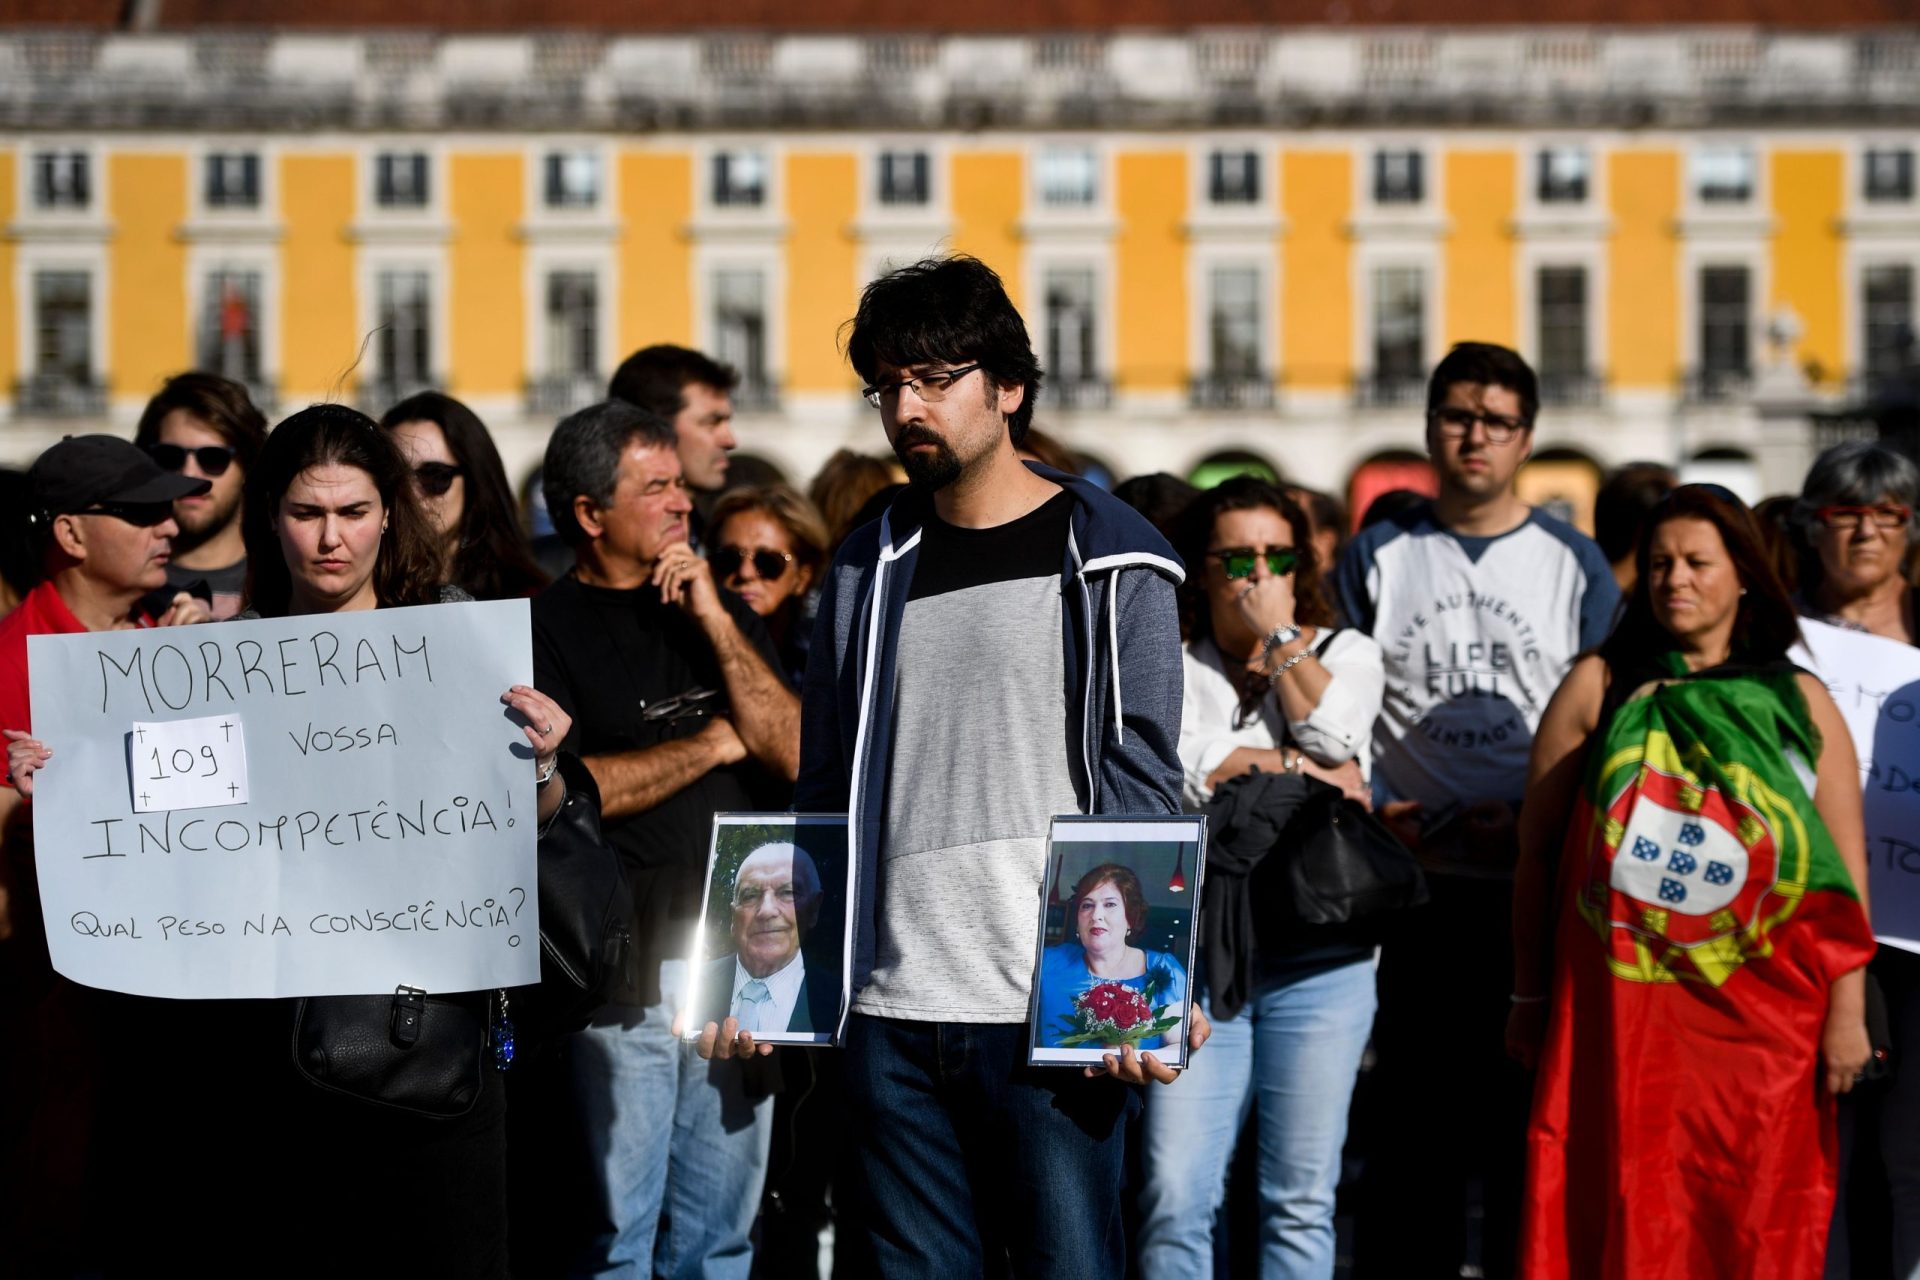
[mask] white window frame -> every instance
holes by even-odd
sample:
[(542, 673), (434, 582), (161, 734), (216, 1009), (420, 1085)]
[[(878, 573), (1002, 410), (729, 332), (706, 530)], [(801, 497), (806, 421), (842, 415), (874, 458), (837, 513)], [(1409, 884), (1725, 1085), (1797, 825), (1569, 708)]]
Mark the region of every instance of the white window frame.
[[(1354, 208), (1364, 210), (1374, 217), (1389, 218), (1431, 214), (1445, 207), (1441, 187), (1440, 150), (1424, 137), (1385, 135), (1366, 139), (1359, 154), (1361, 162), (1355, 166), (1358, 188)], [(1377, 156), (1386, 151), (1416, 152), (1421, 158), (1422, 189), (1420, 199), (1412, 202), (1381, 202), (1376, 197), (1374, 174)]]
[[(1689, 220), (1740, 219), (1763, 215), (1771, 206), (1771, 149), (1759, 138), (1746, 135), (1725, 135), (1697, 135), (1690, 140), (1683, 153), (1683, 207)], [(1744, 149), (1751, 155), (1753, 163), (1753, 183), (1747, 199), (1737, 204), (1708, 202), (1700, 198), (1695, 171), (1696, 164), (1706, 152), (1721, 149)]]
[[(1026, 215), (1033, 222), (1069, 223), (1112, 219), (1114, 206), (1115, 167), (1113, 149), (1105, 139), (1091, 136), (1040, 136), (1033, 140), (1027, 153), (1026, 174)], [(1048, 151), (1087, 151), (1092, 157), (1095, 189), (1091, 203), (1068, 205), (1049, 204), (1044, 198), (1041, 182), (1041, 157)]]
[(1523, 242), (1516, 257), (1519, 273), (1516, 289), (1520, 325), (1520, 348), (1530, 364), (1538, 368), (1539, 307), (1538, 272), (1540, 268), (1577, 267), (1585, 270), (1587, 292), (1586, 373), (1604, 386), (1611, 377), (1604, 360), (1607, 350), (1607, 323), (1608, 255), (1605, 244), (1542, 243)]
[[(1608, 176), (1610, 152), (1600, 137), (1587, 133), (1532, 134), (1520, 142), (1517, 207), (1522, 231), (1532, 233), (1539, 224), (1592, 225), (1607, 220), (1611, 194)], [(1577, 147), (1585, 150), (1589, 159), (1587, 199), (1577, 203), (1540, 201), (1538, 186), (1538, 169), (1541, 152), (1560, 147)]]
[[(776, 243), (697, 243), (693, 255), (693, 296), (696, 346), (702, 351), (718, 353), (718, 329), (714, 322), (714, 277), (720, 270), (753, 269), (762, 273), (766, 309), (766, 367), (762, 372), (771, 391), (784, 400), (787, 394), (786, 377), (787, 343), (785, 316), (787, 301), (783, 246)], [(749, 371), (741, 369), (743, 380)]]
[[(357, 257), (358, 332), (370, 335), (379, 323), (378, 278), (387, 271), (422, 271), (428, 275), (428, 295), (432, 312), (429, 318), (430, 376), (441, 390), (448, 390), (443, 381), (450, 378), (451, 319), (449, 273), (445, 252), (435, 246), (404, 244), (363, 244)], [(377, 341), (368, 345), (363, 383), (383, 376), (387, 371), (378, 365)]]
[[(768, 137), (755, 135), (712, 138), (696, 150), (694, 180), (695, 186), (695, 209), (699, 218), (718, 224), (767, 224), (781, 221), (785, 198), (783, 175), (785, 150)], [(742, 151), (759, 151), (765, 159), (767, 176), (764, 198), (758, 206), (722, 205), (714, 200), (715, 160), (719, 155)]]
[[(533, 227), (551, 226), (555, 227), (610, 223), (618, 207), (618, 155), (606, 139), (562, 136), (541, 138), (527, 145), (524, 162), (526, 174), (524, 203), (526, 222)], [(597, 200), (588, 206), (549, 206), (546, 201), (546, 167), (549, 156), (565, 152), (584, 152), (596, 155), (600, 179)]]
[[(360, 208), (362, 221), (391, 224), (445, 224), (447, 217), (449, 167), (443, 146), (439, 141), (405, 136), (369, 138), (360, 151)], [(378, 202), (379, 160), (383, 154), (425, 154), (428, 190), (426, 202), (420, 206), (385, 206)]]
[(1865, 294), (1866, 276), (1870, 268), (1885, 266), (1907, 266), (1914, 274), (1916, 293), (1915, 324), (1920, 327), (1920, 226), (1909, 220), (1904, 235), (1850, 243), (1845, 257), (1846, 286), (1843, 292), (1843, 376), (1862, 376), (1866, 374), (1867, 351)]
[[(1213, 133), (1192, 138), (1187, 148), (1188, 192), (1185, 232), (1194, 240), (1229, 239), (1242, 249), (1252, 249), (1259, 241), (1276, 239), (1283, 231), (1280, 184), (1281, 153), (1270, 136), (1241, 133)], [(1214, 204), (1210, 199), (1211, 156), (1218, 151), (1253, 151), (1259, 158), (1262, 188), (1260, 199), (1252, 204)]]
[[(254, 223), (271, 222), (278, 216), (278, 151), (262, 139), (246, 136), (223, 136), (200, 140), (192, 153), (190, 217), (194, 223)], [(206, 199), (207, 171), (214, 155), (251, 153), (257, 157), (259, 172), (259, 200), (254, 207), (236, 207), (209, 204)]]
[(558, 271), (591, 274), (596, 280), (596, 322), (599, 332), (599, 362), (603, 367), (595, 372), (603, 381), (610, 377), (618, 362), (618, 336), (615, 331), (618, 274), (616, 254), (584, 245), (535, 243), (528, 246), (522, 287), (528, 302), (523, 364), (533, 379), (557, 374), (548, 340), (546, 313), (548, 276)]
[[(1024, 296), (1028, 301), (1028, 330), (1034, 337), (1034, 351), (1043, 364), (1044, 376), (1040, 404), (1047, 405), (1046, 386), (1058, 384), (1055, 371), (1046, 364), (1046, 280), (1053, 270), (1091, 270), (1095, 353), (1097, 364), (1094, 377), (1107, 383), (1117, 403), (1120, 390), (1115, 322), (1115, 273), (1109, 252), (1097, 247), (1070, 247), (1062, 243), (1029, 251), (1023, 276)], [(1055, 410), (1061, 408), (1057, 399), (1052, 403)]]
[(1697, 375), (1704, 367), (1701, 339), (1701, 269), (1719, 267), (1744, 267), (1749, 273), (1750, 308), (1748, 369), (1756, 379), (1765, 367), (1772, 283), (1765, 244), (1693, 243), (1683, 246), (1681, 260), (1680, 322), (1684, 372)]
[[(91, 139), (54, 135), (17, 143), (15, 155), (16, 173), (15, 226), (26, 234), (51, 233), (59, 236), (105, 234), (108, 224), (107, 212), (111, 199), (106, 149)], [(85, 209), (40, 207), (35, 200), (35, 159), (46, 152), (77, 152), (86, 155), (89, 185), (89, 203)]]
[(1211, 341), (1211, 288), (1213, 272), (1218, 269), (1238, 268), (1254, 271), (1259, 280), (1260, 375), (1277, 384), (1280, 367), (1278, 254), (1273, 243), (1240, 245), (1215, 243), (1198, 245), (1188, 254), (1188, 292), (1189, 302), (1187, 367), (1193, 380), (1213, 377)]
[[(861, 287), (894, 265), (902, 265), (938, 253), (952, 233), (951, 184), (952, 147), (937, 138), (880, 136), (861, 146), (858, 160), (859, 210), (853, 230), (861, 243), (856, 258), (856, 285)], [(884, 152), (921, 149), (929, 158), (929, 202), (924, 205), (886, 205), (878, 199), (880, 159)]]
[(1374, 360), (1374, 273), (1378, 268), (1413, 267), (1422, 271), (1424, 277), (1422, 349), (1422, 367), (1429, 372), (1437, 362), (1443, 341), (1440, 333), (1445, 292), (1444, 257), (1437, 244), (1397, 243), (1362, 243), (1353, 255), (1352, 294), (1355, 304), (1352, 320), (1352, 366), (1357, 375), (1375, 376)]
[(209, 275), (218, 269), (255, 272), (260, 278), (259, 312), (257, 316), (261, 387), (278, 394), (282, 379), (280, 329), (281, 304), (280, 253), (275, 246), (240, 243), (228, 245), (197, 242), (188, 247), (188, 290), (190, 354), (197, 368), (200, 364), (200, 332)]

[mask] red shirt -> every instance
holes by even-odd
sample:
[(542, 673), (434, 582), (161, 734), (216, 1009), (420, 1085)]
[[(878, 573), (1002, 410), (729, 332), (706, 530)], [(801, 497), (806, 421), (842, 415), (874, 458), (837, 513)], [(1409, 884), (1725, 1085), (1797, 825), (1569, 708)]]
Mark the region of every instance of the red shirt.
[(30, 635), (80, 633), (89, 630), (70, 610), (49, 580), (38, 585), (0, 623), (0, 729), (31, 730), (27, 640)]

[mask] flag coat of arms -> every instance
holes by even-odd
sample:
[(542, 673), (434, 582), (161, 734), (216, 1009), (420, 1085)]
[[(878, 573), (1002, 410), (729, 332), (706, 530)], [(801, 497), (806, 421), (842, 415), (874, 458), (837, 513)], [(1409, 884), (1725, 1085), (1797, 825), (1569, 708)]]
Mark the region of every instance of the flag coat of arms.
[(1818, 1277), (1835, 1187), (1836, 1149), (1832, 1102), (1821, 1080), (1819, 1048), (1832, 982), (1871, 958), (1873, 941), (1855, 887), (1811, 801), (1819, 743), (1793, 668), (1784, 663), (1762, 669), (1726, 669), (1653, 684), (1620, 705), (1591, 748), (1560, 861), (1551, 1008), (1529, 1131), (1529, 1174), (1522, 1246), (1523, 1274), (1538, 1278)]

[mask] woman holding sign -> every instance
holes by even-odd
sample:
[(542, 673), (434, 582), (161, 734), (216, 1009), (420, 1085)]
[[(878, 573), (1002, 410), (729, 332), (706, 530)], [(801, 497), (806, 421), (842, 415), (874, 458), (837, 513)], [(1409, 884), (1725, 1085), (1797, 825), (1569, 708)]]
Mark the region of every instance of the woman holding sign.
[[(512, 1057), (504, 991), (337, 997), (271, 1001), (153, 1001), (117, 997), (109, 1056), (137, 1056), (143, 1090), (117, 1134), (106, 1183), (127, 1200), (112, 1209), (130, 1272), (152, 1264), (152, 1252), (184, 1231), (195, 1243), (189, 1270), (286, 1274), (368, 1269), (468, 1276), (508, 1275), (505, 1082), (500, 1069)], [(245, 533), (250, 577), (248, 618), (322, 614), (471, 599), (438, 583), (438, 558), (403, 455), (373, 421), (345, 406), (318, 405), (294, 414), (272, 432), (247, 478)], [(530, 686), (516, 685), (500, 696), (518, 715), (533, 756), (543, 848), (568, 792), (556, 757), (571, 720), (554, 702)], [(53, 752), (36, 739), (9, 744), (11, 772), (25, 795)]]

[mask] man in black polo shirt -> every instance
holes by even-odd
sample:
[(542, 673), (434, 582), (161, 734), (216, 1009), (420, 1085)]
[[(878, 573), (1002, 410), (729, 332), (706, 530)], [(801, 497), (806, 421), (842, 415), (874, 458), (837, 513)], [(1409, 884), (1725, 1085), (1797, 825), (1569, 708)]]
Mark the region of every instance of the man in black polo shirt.
[(576, 550), (577, 565), (533, 602), (535, 682), (574, 718), (567, 748), (581, 753), (600, 790), (607, 838), (625, 854), (639, 913), (645, 1006), (608, 1006), (570, 1045), (575, 1095), (600, 1182), (602, 1229), (579, 1269), (595, 1274), (746, 1275), (770, 1132), (771, 1106), (746, 1096), (739, 1063), (705, 1063), (670, 1034), (672, 1015), (685, 993), (688, 943), (699, 914), (711, 818), (716, 811), (786, 808), (798, 760), (798, 701), (780, 678), (777, 654), (757, 617), (739, 598), (717, 586), (709, 568), (686, 544), (691, 505), (670, 423), (630, 404), (607, 401), (561, 421), (546, 451), (542, 485), (556, 528)]

